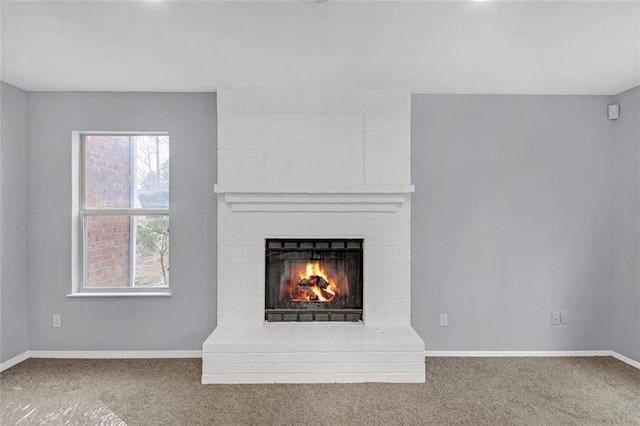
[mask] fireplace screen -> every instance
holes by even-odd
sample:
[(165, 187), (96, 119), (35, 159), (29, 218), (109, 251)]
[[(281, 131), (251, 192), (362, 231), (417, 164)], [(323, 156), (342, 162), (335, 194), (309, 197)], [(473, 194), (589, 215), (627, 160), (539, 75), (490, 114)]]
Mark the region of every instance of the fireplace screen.
[(266, 252), (265, 319), (269, 322), (294, 321), (361, 321), (363, 309), (363, 239), (320, 239), (316, 240), (304, 239), (266, 239)]

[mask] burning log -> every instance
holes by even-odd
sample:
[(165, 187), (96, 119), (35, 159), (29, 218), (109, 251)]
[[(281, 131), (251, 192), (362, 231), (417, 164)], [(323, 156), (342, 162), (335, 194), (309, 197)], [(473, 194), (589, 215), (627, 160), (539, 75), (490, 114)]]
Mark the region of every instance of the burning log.
[(304, 270), (300, 270), (298, 275), (299, 279), (290, 291), (292, 300), (300, 302), (329, 302), (333, 300), (336, 295), (337, 289), (335, 283), (329, 280), (321, 265), (317, 262), (313, 263), (306, 263)]
[(301, 287), (297, 287), (298, 291), (297, 296), (294, 300), (303, 301), (320, 301), (320, 300), (319, 296), (312, 291), (311, 288)]
[(316, 275), (306, 278), (302, 278), (297, 284), (297, 286), (304, 287), (309, 287), (316, 286), (325, 290), (329, 285), (328, 281), (321, 276), (314, 276)]
[(329, 288), (329, 282), (324, 277), (317, 275), (312, 275), (305, 278), (301, 278), (296, 285), (297, 295), (294, 300), (302, 299), (308, 301), (314, 301), (327, 302), (333, 299), (336, 293)]

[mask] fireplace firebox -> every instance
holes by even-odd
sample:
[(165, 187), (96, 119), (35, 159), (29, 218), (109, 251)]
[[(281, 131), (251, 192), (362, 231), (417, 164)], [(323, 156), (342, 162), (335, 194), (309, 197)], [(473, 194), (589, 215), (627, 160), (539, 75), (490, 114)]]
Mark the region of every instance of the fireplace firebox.
[(265, 254), (266, 258), (265, 291), (265, 321), (270, 322), (293, 321), (297, 322), (320, 321), (341, 321), (356, 322), (362, 320), (363, 306), (363, 239), (267, 239)]

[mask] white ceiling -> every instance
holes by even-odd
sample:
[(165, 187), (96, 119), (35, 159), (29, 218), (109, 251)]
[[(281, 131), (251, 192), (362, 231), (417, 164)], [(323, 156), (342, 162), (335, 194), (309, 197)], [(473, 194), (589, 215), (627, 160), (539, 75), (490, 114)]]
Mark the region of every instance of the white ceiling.
[(506, 1), (330, 1), (322, 4), (301, 1), (257, 2), (188, 1), (77, 1), (3, 1), (1, 5), (2, 79), (26, 90), (183, 91), (213, 91), (220, 88), (381, 88), (404, 89), (422, 93), (604, 94), (615, 94), (640, 84), (640, 1), (536, 1), (522, 2)]

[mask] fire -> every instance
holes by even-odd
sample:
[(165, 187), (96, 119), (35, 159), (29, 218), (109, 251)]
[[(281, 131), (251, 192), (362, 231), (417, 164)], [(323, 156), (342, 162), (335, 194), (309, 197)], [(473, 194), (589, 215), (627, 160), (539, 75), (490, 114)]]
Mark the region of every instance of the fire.
[(330, 278), (319, 262), (308, 262), (304, 268), (300, 270), (298, 276), (299, 280), (294, 286), (291, 296), (292, 300), (300, 302), (329, 302), (334, 299), (338, 291), (336, 283)]
[(304, 272), (301, 271), (299, 274), (299, 279), (304, 279), (313, 276), (319, 276), (328, 281), (329, 281), (324, 270), (320, 265), (319, 262), (310, 263), (312, 262), (306, 264), (306, 267)]

